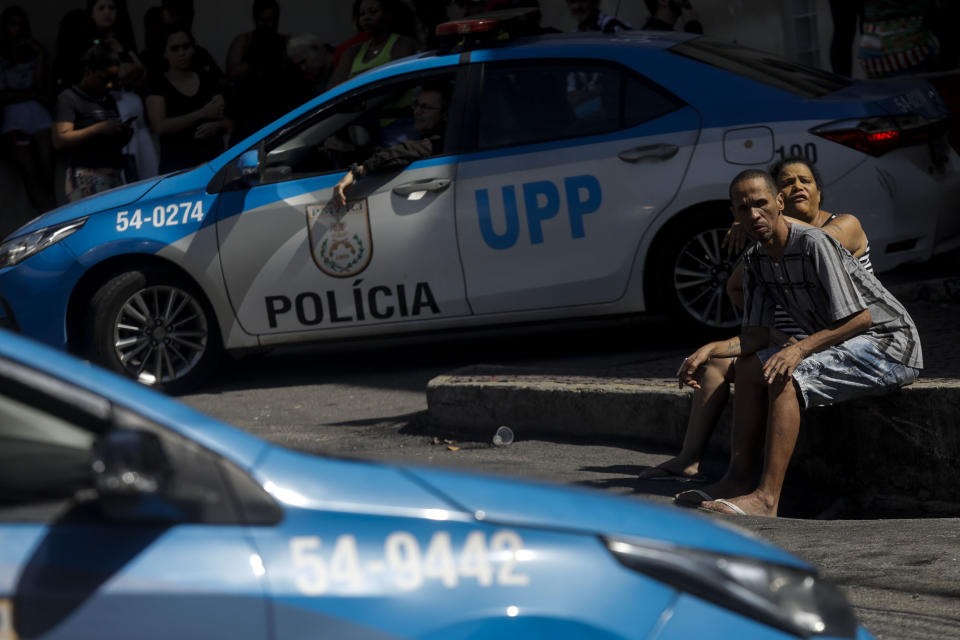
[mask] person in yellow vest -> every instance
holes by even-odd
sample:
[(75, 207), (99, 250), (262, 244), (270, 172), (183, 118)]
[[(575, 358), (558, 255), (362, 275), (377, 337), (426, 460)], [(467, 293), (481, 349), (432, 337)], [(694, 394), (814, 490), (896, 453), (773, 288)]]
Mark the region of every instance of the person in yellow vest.
[(342, 57), (329, 83), (328, 89), (363, 72), (394, 60), (411, 55), (418, 50), (417, 41), (409, 35), (404, 35), (404, 23), (413, 21), (412, 11), (400, 0), (361, 0), (358, 16), (358, 23), (362, 31), (370, 34), (370, 39), (351, 47)]

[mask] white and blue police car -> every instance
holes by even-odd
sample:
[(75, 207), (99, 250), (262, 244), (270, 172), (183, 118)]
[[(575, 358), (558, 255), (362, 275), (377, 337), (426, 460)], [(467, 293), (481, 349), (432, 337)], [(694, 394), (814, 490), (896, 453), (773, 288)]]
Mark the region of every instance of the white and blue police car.
[(597, 492), (445, 470), (312, 456), (278, 447), (198, 413), (160, 393), (57, 350), (0, 329), (0, 637), (4, 640), (154, 640), (228, 638), (235, 640), (349, 639), (500, 640), (685, 640), (689, 638), (748, 638), (755, 640), (810, 638), (871, 640), (840, 591), (806, 563), (769, 544), (685, 510)]
[[(507, 39), (504, 17), (445, 24), (438, 29), (463, 41), (449, 49), (424, 53), (371, 70), (319, 96), (203, 166), (106, 192), (41, 216), (18, 230), (0, 245), (0, 314), (4, 325), (51, 345), (80, 353), (143, 382), (169, 389), (189, 388), (203, 378), (223, 351), (240, 352), (300, 342), (666, 310), (701, 327), (734, 327), (739, 315), (723, 292), (731, 264), (719, 246), (729, 221), (727, 182), (741, 170), (799, 154), (815, 161), (826, 181), (824, 190), (830, 211), (856, 214), (871, 240), (873, 263), (880, 272), (907, 261), (923, 260), (960, 238), (960, 159), (946, 142), (947, 109), (926, 81), (858, 82), (719, 41), (687, 34), (628, 32), (612, 35), (564, 34)], [(436, 155), (366, 176), (350, 188), (346, 207), (331, 205), (333, 187), (349, 168), (378, 149), (414, 138), (411, 105), (423, 85), (449, 87), (445, 135)]]

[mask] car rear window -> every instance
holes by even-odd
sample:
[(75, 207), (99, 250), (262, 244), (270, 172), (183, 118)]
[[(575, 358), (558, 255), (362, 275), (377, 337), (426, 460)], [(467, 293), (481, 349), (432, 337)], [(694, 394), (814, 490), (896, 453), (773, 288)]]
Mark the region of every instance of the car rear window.
[(742, 46), (705, 37), (700, 37), (672, 46), (669, 51), (782, 90), (807, 98), (821, 97), (844, 88), (852, 84), (852, 80), (836, 74), (786, 60), (768, 52), (747, 48)]
[(594, 61), (561, 60), (491, 64), (485, 71), (478, 118), (478, 148), (486, 149), (603, 134), (632, 127), (663, 116), (681, 107), (685, 104), (656, 85), (618, 66)]

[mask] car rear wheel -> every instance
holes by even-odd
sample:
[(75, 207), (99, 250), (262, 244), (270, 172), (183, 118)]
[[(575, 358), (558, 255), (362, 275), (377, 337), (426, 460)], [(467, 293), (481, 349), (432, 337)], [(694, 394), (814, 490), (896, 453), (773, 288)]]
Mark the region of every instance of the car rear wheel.
[(93, 296), (86, 319), (86, 335), (92, 360), (145, 384), (168, 391), (181, 391), (195, 387), (211, 373), (221, 350), (218, 330), (213, 315), (205, 301), (192, 285), (169, 273), (151, 270), (136, 270), (120, 274), (107, 281)]
[(733, 304), (726, 291), (726, 284), (737, 263), (737, 259), (729, 257), (725, 248), (721, 246), (729, 227), (717, 224), (720, 214), (712, 212), (674, 226), (658, 259), (658, 278), (662, 294), (672, 315), (689, 326), (715, 333), (740, 326), (742, 314), (740, 309)]

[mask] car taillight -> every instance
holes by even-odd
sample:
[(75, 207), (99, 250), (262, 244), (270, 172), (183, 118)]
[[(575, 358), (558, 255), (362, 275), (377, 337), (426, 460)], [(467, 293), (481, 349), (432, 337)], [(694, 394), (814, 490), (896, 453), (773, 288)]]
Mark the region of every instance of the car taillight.
[(920, 116), (905, 116), (867, 118), (859, 121), (847, 121), (831, 123), (809, 130), (814, 134), (874, 156), (880, 156), (889, 151), (899, 148), (929, 141), (936, 124)]

